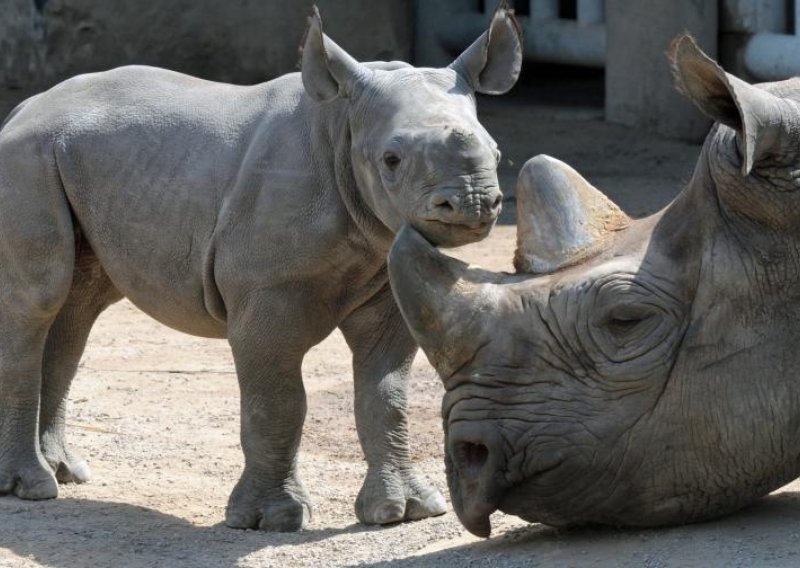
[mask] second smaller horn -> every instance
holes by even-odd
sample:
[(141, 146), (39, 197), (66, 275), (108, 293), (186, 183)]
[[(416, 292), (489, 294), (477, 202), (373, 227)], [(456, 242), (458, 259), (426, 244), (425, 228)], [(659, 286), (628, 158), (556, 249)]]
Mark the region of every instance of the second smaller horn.
[(520, 172), (516, 188), (517, 206), (517, 247), (513, 264), (518, 272), (538, 274), (552, 272), (569, 265), (576, 264), (601, 252), (610, 235), (628, 226), (631, 220), (609, 199), (572, 168), (563, 162), (546, 155), (539, 155), (527, 161)]

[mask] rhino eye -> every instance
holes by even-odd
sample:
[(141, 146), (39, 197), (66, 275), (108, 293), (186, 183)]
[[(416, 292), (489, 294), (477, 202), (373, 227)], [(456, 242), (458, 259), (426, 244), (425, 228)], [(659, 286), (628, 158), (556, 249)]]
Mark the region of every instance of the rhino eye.
[(650, 310), (646, 310), (629, 307), (617, 310), (608, 317), (606, 324), (611, 332), (618, 336), (625, 336), (646, 322), (650, 321), (654, 315)]
[(501, 161), (502, 157), (502, 153), (497, 149), (496, 148), (494, 152), (495, 154), (496, 164), (499, 165)]
[(394, 171), (399, 165), (402, 159), (398, 155), (392, 152), (386, 152), (383, 156), (383, 160), (385, 164), (389, 170)]
[(614, 317), (609, 320), (608, 325), (614, 333), (622, 335), (629, 332), (649, 318), (649, 316), (635, 317), (628, 317), (624, 316), (622, 317)]

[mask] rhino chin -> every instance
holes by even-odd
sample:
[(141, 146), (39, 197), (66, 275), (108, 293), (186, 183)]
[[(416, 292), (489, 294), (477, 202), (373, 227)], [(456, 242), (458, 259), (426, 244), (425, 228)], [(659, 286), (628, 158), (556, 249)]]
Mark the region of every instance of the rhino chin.
[(535, 507), (531, 507), (530, 503), (520, 502), (519, 497), (510, 496), (504, 499), (498, 508), (498, 510), (505, 514), (518, 517), (523, 520), (529, 523), (539, 523), (554, 527), (564, 527), (578, 525), (582, 523), (566, 520), (561, 516), (551, 515), (539, 510)]
[(491, 523), (490, 518), (491, 514), (497, 510), (497, 507), (487, 504), (478, 505), (474, 503), (466, 509), (460, 503), (456, 504), (456, 499), (453, 499), (453, 503), (454, 509), (462, 525), (471, 533), (476, 536), (483, 538), (488, 538), (491, 534)]
[(491, 535), (491, 526), (490, 515), (497, 511), (501, 500), (500, 496), (488, 495), (475, 483), (448, 474), (448, 484), (450, 488), (452, 506), (459, 520), (466, 529), (475, 536), (487, 538)]

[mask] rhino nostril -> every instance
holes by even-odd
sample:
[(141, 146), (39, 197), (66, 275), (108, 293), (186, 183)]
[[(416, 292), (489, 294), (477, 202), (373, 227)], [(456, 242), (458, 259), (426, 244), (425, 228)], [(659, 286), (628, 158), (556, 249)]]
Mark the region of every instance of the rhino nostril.
[(487, 462), (489, 454), (488, 448), (484, 445), (479, 443), (465, 442), (461, 442), (457, 444), (456, 450), (463, 472), (470, 477), (478, 477), (481, 471)]
[(498, 208), (501, 204), (502, 200), (502, 195), (497, 195), (492, 204), (491, 209), (494, 210)]

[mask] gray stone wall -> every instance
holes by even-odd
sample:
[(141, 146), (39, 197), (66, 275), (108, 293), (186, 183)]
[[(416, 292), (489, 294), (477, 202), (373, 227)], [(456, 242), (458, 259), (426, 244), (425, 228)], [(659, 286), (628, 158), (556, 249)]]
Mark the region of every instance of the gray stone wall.
[(707, 132), (711, 122), (674, 88), (674, 84), (666, 53), (672, 40), (683, 32), (690, 32), (710, 57), (717, 57), (718, 18), (717, 3), (713, 1), (683, 0), (606, 0), (607, 61), (606, 66), (606, 120), (657, 133), (667, 137), (697, 141), (702, 140)]
[[(44, 87), (76, 74), (135, 63), (160, 66), (215, 80), (245, 84), (259, 82), (296, 69), (299, 45), (313, 0), (0, 0), (0, 87), (27, 89)], [(360, 60), (389, 59), (410, 59), (412, 47), (412, 0), (317, 0), (327, 33)]]

